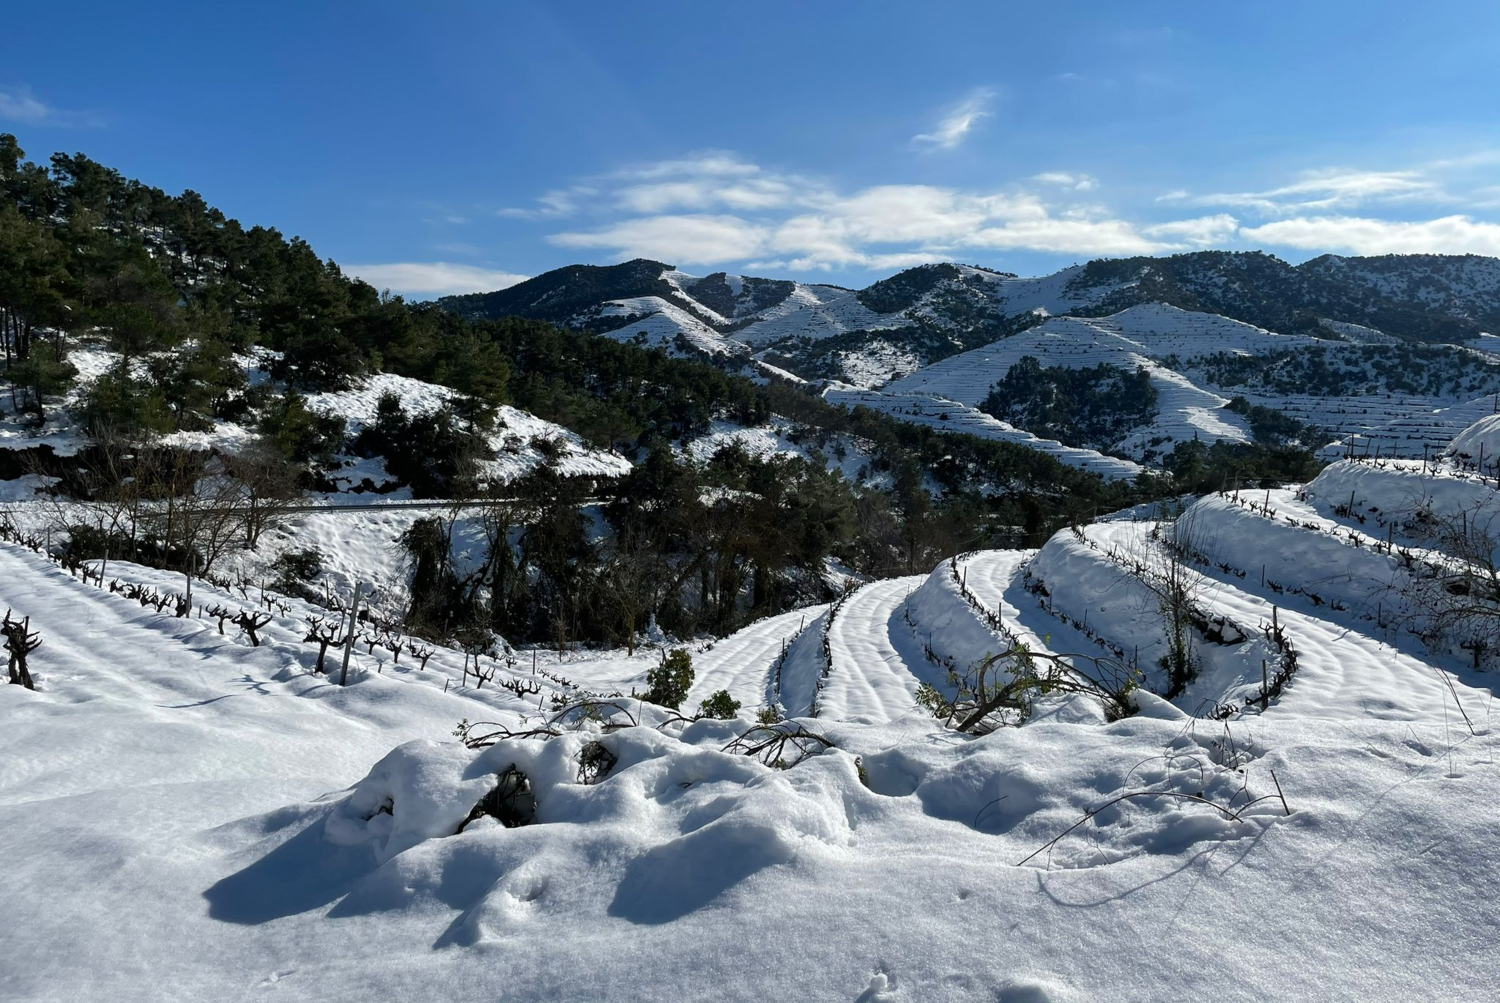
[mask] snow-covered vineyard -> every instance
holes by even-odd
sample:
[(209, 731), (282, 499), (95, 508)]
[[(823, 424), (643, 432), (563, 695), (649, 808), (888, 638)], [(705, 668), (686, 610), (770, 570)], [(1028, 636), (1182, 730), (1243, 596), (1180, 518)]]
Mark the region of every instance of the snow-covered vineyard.
[[(0, 686), (0, 827), (15, 865), (0, 869), (1, 999), (612, 999), (1083, 1000), (1113, 998), (1493, 1000), (1500, 851), (1491, 808), (1500, 798), (1494, 694), (1500, 644), (1492, 577), (1500, 552), (1500, 417), (1484, 417), (1456, 436), (1441, 458), (1345, 458), (1298, 488), (1209, 494), (1164, 519), (1137, 512), (1061, 531), (1038, 550), (956, 553), (926, 574), (855, 583), (836, 601), (761, 620), (726, 638), (608, 652), (511, 650), (477, 656), (411, 638), (377, 618), (364, 621), (342, 686), (338, 595), (404, 528), (397, 513), (316, 514), (335, 580), (327, 605), (263, 590), (245, 573), (206, 583), (124, 562), (67, 566), (41, 554), (26, 500), (8, 504), (0, 546), (0, 599), (11, 635), (41, 641), (21, 662), (34, 686)], [(639, 700), (668, 646), (687, 649), (694, 672), (684, 709), (724, 691), (740, 706), (729, 719), (694, 719)], [(997, 666), (1018, 686), (985, 709), (973, 674)]]

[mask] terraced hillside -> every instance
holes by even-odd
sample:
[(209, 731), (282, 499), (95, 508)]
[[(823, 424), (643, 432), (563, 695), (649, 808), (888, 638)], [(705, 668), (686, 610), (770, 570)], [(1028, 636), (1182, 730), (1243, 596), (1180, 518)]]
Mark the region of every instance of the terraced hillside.
[[(1457, 547), (1450, 530), (1500, 524), (1499, 423), (1483, 420), (1435, 462), (1343, 460), (1300, 489), (1203, 497), (1170, 523), (1122, 518), (1062, 531), (1037, 550), (958, 554), (923, 575), (857, 584), (834, 604), (771, 618), (718, 641), (688, 645), (698, 675), (687, 700), (724, 688), (743, 705), (731, 720), (690, 719), (633, 698), (661, 653), (509, 651), (477, 658), (367, 624), (341, 687), (336, 648), (319, 671), (318, 631), (338, 612), (264, 591), (195, 581), (191, 603), (177, 604), (182, 578), (117, 561), (98, 579), (88, 564), (65, 568), (11, 539), (0, 543), (0, 599), (42, 643), (28, 656), (34, 687), (0, 686), (0, 827), (25, 861), (0, 873), (10, 930), (6, 993), (46, 999), (50, 987), (109, 997), (150, 980), (201, 998), (274, 990), (342, 1000), (433, 989), (507, 992), (517, 977), (563, 999), (590, 996), (624, 981), (652, 998), (701, 989), (697, 964), (661, 964), (685, 943), (722, 961), (716, 998), (758, 1000), (771, 990), (878, 1000), (895, 984), (914, 998), (975, 998), (965, 987), (1001, 982), (1032, 999), (1080, 999), (1133, 976), (1208, 992), (1228, 978), (1252, 997), (1318, 990), (1330, 978), (1392, 1000), (1441, 983), (1450, 999), (1485, 998), (1495, 834), (1475, 805), (1500, 795), (1492, 717), (1496, 653), (1464, 617), (1433, 623), (1429, 600), (1500, 554)], [(943, 710), (996, 655), (1032, 679), (1025, 699), (995, 707), (976, 730)], [(1120, 957), (1119, 930), (1179, 916), (1186, 901), (1196, 908), (1168, 951)], [(1180, 585), (1193, 672), (1175, 678), (1164, 582)], [(1327, 938), (1356, 942), (1383, 961), (1376, 974), (1359, 958), (1330, 971)], [(1477, 932), (1436, 947), (1412, 942), (1412, 927)], [(1469, 616), (1493, 619), (1499, 597), (1471, 589)], [(1003, 930), (1004, 945), (973, 959), (976, 931)], [(745, 917), (766, 916), (778, 936), (745, 940)], [(183, 938), (215, 944), (213, 964), (179, 948)], [(1257, 959), (1276, 950), (1308, 963), (1267, 968)], [(63, 879), (87, 882), (88, 896), (57, 896)], [(1480, 879), (1453, 882), (1460, 861)], [(1287, 936), (1316, 928), (1316, 946)]]

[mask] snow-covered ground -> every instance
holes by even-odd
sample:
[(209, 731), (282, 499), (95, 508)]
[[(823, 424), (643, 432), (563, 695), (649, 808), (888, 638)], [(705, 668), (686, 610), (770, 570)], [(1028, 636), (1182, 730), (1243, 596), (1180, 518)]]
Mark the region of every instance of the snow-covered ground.
[[(0, 825), (12, 862), (0, 872), (0, 913), (8, 932), (0, 994), (17, 1000), (252, 998), (763, 999), (782, 995), (857, 1000), (1297, 998), (1488, 1000), (1499, 924), (1491, 908), (1500, 841), (1480, 810), (1500, 793), (1488, 684), (1283, 607), (1279, 615), (1304, 649), (1300, 674), (1267, 713), (1216, 724), (1143, 696), (1141, 714), (1112, 724), (1077, 702), (1040, 709), (1033, 724), (974, 739), (945, 730), (909, 702), (915, 676), (939, 674), (920, 651), (924, 636), (954, 653), (995, 640), (967, 613), (951, 569), (863, 587), (842, 604), (829, 635), (835, 661), (810, 726), (838, 746), (782, 772), (724, 749), (746, 721), (511, 740), (475, 753), (448, 737), (457, 720), (512, 720), (526, 702), (497, 687), (461, 687), (456, 653), (434, 655), (425, 670), (360, 651), (351, 687), (314, 674), (292, 617), (267, 629), (259, 648), (198, 618), (175, 619), (77, 581), (33, 554), (0, 545), (0, 601), (29, 612), (45, 643), (32, 658), (41, 690), (0, 687)], [(816, 637), (817, 611), (766, 621), (697, 655), (701, 682), (754, 698), (788, 637)], [(1017, 584), (1025, 554), (968, 556), (958, 572), (969, 590), (1061, 648), (1072, 642)], [(484, 818), (452, 834), (509, 766), (528, 773), (538, 823), (510, 830)], [(544, 670), (613, 687), (655, 656), (542, 666)], [(579, 782), (577, 756), (597, 736), (618, 760), (602, 783)], [(1248, 585), (1213, 600), (1244, 618), (1257, 601)], [(1458, 718), (1455, 696), (1476, 725), (1471, 736)], [(1193, 797), (1234, 806), (1229, 817)]]
[(612, 318), (629, 318), (627, 323), (607, 331), (604, 336), (623, 341), (632, 341), (641, 336), (650, 347), (672, 348), (678, 337), (684, 338), (693, 348), (711, 355), (726, 355), (735, 350), (716, 330), (683, 308), (654, 296), (610, 301), (599, 309), (597, 316), (606, 323)]
[[(488, 440), (496, 456), (482, 464), (483, 474), (494, 483), (509, 483), (544, 463), (546, 457), (536, 444), (543, 439), (551, 443), (559, 471), (568, 476), (620, 476), (632, 469), (629, 461), (617, 454), (594, 449), (573, 431), (508, 405), (502, 405), (497, 410), (495, 427)], [(388, 393), (396, 396), (410, 415), (429, 415), (459, 394), (449, 388), (394, 374), (378, 373), (363, 379), (352, 389), (308, 394), (308, 407), (316, 412), (344, 418), (350, 440), (376, 418), (379, 399)], [(373, 465), (384, 475), (384, 464), (377, 460), (361, 463), (355, 460), (344, 474), (335, 478), (351, 487), (358, 486), (358, 479), (347, 475), (351, 472), (366, 474)]]
[[(1351, 487), (1359, 514), (1409, 498), (1424, 479), (1427, 499), (1495, 491), (1461, 469), (1338, 464), (1306, 490), (1200, 500), (1185, 516), (1209, 562), (1189, 574), (1207, 615), (1248, 630), (1217, 643), (1199, 636), (1200, 677), (1172, 702), (1140, 692), (1135, 716), (1112, 722), (1089, 697), (1046, 697), (1025, 726), (973, 738), (946, 729), (915, 703), (919, 681), (952, 691), (948, 675), (1020, 639), (1038, 653), (1111, 657), (1149, 668), (1162, 640), (1160, 611), (1129, 565), (1162, 561), (1149, 520), (1119, 519), (1061, 533), (1038, 552), (976, 552), (918, 575), (859, 585), (833, 606), (784, 613), (692, 651), (697, 675), (687, 706), (722, 688), (742, 704), (738, 720), (672, 724), (627, 700), (643, 726), (511, 739), (473, 751), (451, 738), (458, 720), (538, 723), (561, 682), (628, 694), (659, 652), (524, 652), (479, 689), (458, 652), (437, 648), (426, 664), (360, 645), (348, 688), (314, 672), (297, 599), (275, 608), (258, 645), (200, 615), (179, 619), (81, 581), (20, 547), (0, 543), (0, 595), (44, 640), (29, 661), (40, 688), (0, 687), (0, 831), (11, 854), (0, 874), (0, 922), (7, 929), (0, 997), (17, 1000), (304, 999), (827, 999), (872, 1000), (1492, 999), (1500, 841), (1482, 808), (1500, 797), (1493, 677), (1368, 617), (1369, 589), (1392, 561), (1346, 535), (1368, 527), (1331, 497)], [(833, 747), (782, 770), (736, 752), (733, 741), (766, 705), (780, 705)], [(511, 829), (468, 813), (510, 767), (527, 774), (536, 823)], [(1260, 711), (1261, 661), (1278, 655), (1261, 628), (1275, 620), (1298, 651), (1297, 675)], [(578, 757), (596, 740), (616, 759), (603, 781), (582, 783)], [(179, 577), (114, 561), (110, 577), (175, 590)], [(255, 607), (258, 598), (195, 583), (197, 603)], [(1193, 714), (1249, 698), (1252, 705), (1222, 722)]]
[(899, 393), (860, 389), (840, 383), (831, 383), (824, 392), (824, 398), (832, 403), (851, 407), (864, 406), (912, 423), (925, 425), (940, 431), (962, 433), (1026, 446), (1049, 454), (1065, 465), (1096, 473), (1109, 480), (1132, 480), (1146, 469), (1132, 460), (1106, 455), (1093, 450), (1066, 446), (1056, 440), (1043, 439), (960, 402), (919, 393)]
[(899, 314), (881, 314), (867, 308), (859, 302), (855, 291), (832, 286), (796, 284), (789, 296), (778, 304), (759, 313), (756, 320), (732, 333), (735, 340), (753, 347), (760, 347), (791, 337), (817, 340), (858, 330), (883, 330), (909, 326), (911, 321)]
[[(380, 999), (842, 999), (865, 1001), (1286, 999), (1493, 1000), (1500, 838), (1485, 807), (1500, 798), (1494, 671), (1476, 670), (1462, 653), (1427, 646), (1386, 619), (1403, 572), (1373, 519), (1494, 505), (1497, 489), (1456, 454), (1493, 443), (1490, 421), (1458, 437), (1451, 459), (1338, 463), (1305, 488), (1200, 498), (1181, 519), (1193, 555), (1182, 579), (1215, 635), (1193, 627), (1200, 674), (1168, 701), (1155, 660), (1165, 644), (1161, 600), (1144, 582), (1168, 567), (1148, 511), (1059, 533), (1037, 551), (962, 554), (922, 574), (857, 584), (835, 603), (764, 619), (723, 640), (689, 645), (697, 675), (684, 710), (721, 688), (743, 704), (735, 720), (681, 721), (626, 697), (600, 721), (552, 718), (552, 697), (640, 689), (661, 648), (486, 657), (480, 686), (459, 651), (390, 638), (356, 648), (348, 687), (316, 671), (305, 602), (195, 582), (192, 614), (180, 618), (84, 581), (19, 545), (0, 542), (0, 606), (29, 619), (43, 643), (29, 658), (38, 690), (0, 684), (0, 921), (5, 931), (0, 1000)], [(1118, 721), (1088, 695), (1039, 695), (1028, 723), (975, 738), (945, 727), (917, 703), (920, 683), (952, 696), (952, 677), (1016, 641), (1080, 667), (1139, 667), (1146, 683)], [(829, 745), (802, 759), (788, 748), (744, 755), (758, 711), (774, 705)], [(513, 768), (527, 775), (527, 796), (500, 800), (532, 823), (510, 829), (475, 809)], [(181, 576), (113, 561), (109, 579), (178, 591)], [(258, 645), (205, 608), (263, 609)], [(460, 720), (476, 734), (556, 727), (473, 749), (453, 738)], [(1262, 674), (1295, 650), (1295, 673), (1261, 705)], [(351, 543), (347, 560), (378, 561)]]

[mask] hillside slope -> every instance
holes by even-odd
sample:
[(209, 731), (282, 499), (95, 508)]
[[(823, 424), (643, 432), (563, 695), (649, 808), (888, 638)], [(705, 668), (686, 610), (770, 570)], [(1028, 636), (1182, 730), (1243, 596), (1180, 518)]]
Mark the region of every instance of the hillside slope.
[[(1120, 659), (1145, 669), (1147, 690), (1160, 687), (1161, 614), (1132, 561), (1162, 562), (1150, 522), (1108, 521), (1060, 533), (1039, 550), (963, 554), (923, 575), (867, 583), (833, 605), (768, 619), (692, 655), (703, 687), (726, 686), (746, 704), (737, 720), (675, 723), (627, 698), (638, 718), (467, 747), (450, 736), (460, 718), (524, 731), (562, 679), (606, 691), (640, 686), (657, 653), (536, 653), (477, 687), (460, 652), (438, 647), (423, 663), (360, 647), (347, 688), (313, 671), (316, 647), (302, 642), (305, 603), (273, 597), (258, 645), (198, 614), (178, 618), (81, 580), (26, 549), (0, 542), (0, 603), (28, 616), (44, 643), (30, 658), (39, 689), (0, 685), (0, 826), (19, 861), (0, 872), (9, 941), (0, 992), (14, 999), (229, 998), (271, 992), (297, 1001), (476, 995), (511, 998), (702, 998), (704, 958), (714, 959), (714, 999), (757, 1000), (776, 995), (896, 1001), (1011, 999), (1082, 1001), (1133, 983), (1142, 999), (1318, 997), (1331, 983), (1365, 1000), (1488, 999), (1499, 838), (1476, 805), (1500, 797), (1490, 705), (1494, 678), (1387, 625), (1367, 567), (1397, 562), (1349, 539), (1421, 479), (1433, 496), (1492, 506), (1497, 490), (1459, 454), (1423, 471), (1349, 463), (1302, 491), (1204, 498), (1187, 516), (1211, 560), (1189, 574), (1219, 639), (1200, 636), (1200, 675), (1170, 702), (1142, 691), (1122, 721), (1084, 695), (1040, 697), (1027, 724), (975, 737), (948, 730), (917, 702), (922, 691), (1019, 639), (1040, 653)], [(755, 708), (779, 702), (834, 747), (778, 768), (737, 750)], [(513, 767), (529, 777), (528, 823), (511, 829), (471, 811)], [(172, 590), (179, 578), (115, 561), (118, 580)], [(1263, 700), (1262, 658), (1278, 666), (1294, 647), (1296, 672)], [(199, 601), (241, 605), (245, 597), (197, 582)], [(1121, 951), (1120, 930), (1150, 930), (1153, 947)], [(1417, 547), (1421, 526), (1400, 513), (1391, 532)], [(579, 768), (596, 745), (609, 753), (601, 777)], [(1495, 439), (1483, 424), (1458, 441), (1463, 452)], [(1335, 500), (1358, 468), (1354, 510)]]

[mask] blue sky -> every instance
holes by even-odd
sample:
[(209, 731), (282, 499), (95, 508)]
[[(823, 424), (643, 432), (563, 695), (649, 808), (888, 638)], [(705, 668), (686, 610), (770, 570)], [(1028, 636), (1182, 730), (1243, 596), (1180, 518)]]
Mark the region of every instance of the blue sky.
[(653, 256), (702, 275), (719, 269), (860, 285), (921, 260), (956, 260), (1034, 274), (1098, 256), (1215, 248), (1262, 248), (1294, 261), (1321, 253), (1500, 252), (1500, 4), (1474, 3), (891, 3), (615, 3), (118, 4), (89, 2), (9, 7), (0, 52), (0, 130), (15, 132), (32, 159), (75, 150), (171, 192), (190, 187), (243, 222), (278, 226), (375, 283), (417, 296), (496, 287), (563, 264)]

